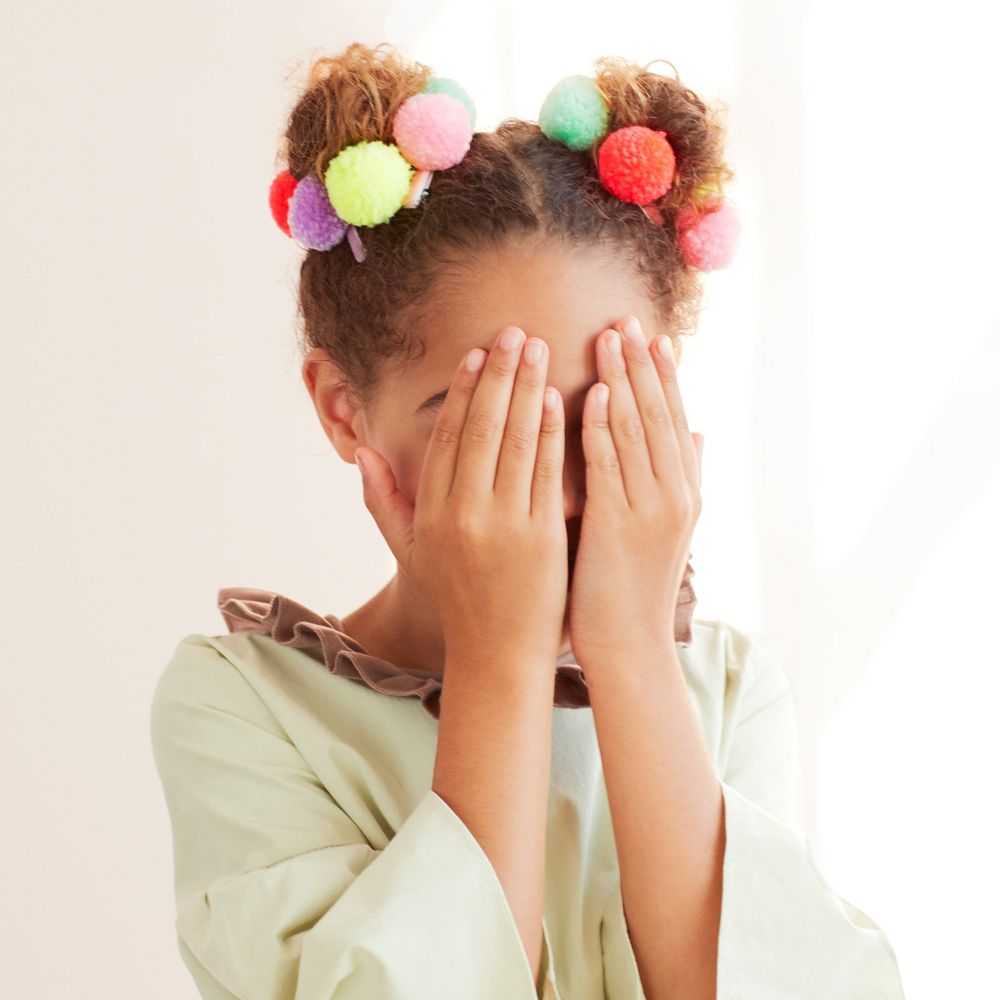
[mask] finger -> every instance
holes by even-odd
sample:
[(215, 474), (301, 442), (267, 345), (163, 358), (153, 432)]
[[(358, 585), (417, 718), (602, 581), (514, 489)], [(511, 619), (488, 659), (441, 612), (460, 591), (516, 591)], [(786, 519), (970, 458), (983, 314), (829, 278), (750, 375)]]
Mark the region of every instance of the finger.
[(703, 448), (704, 436), (701, 434), (696, 432), (691, 435), (695, 440), (697, 448), (698, 468), (698, 480), (699, 488), (700, 490), (702, 480)]
[(698, 467), (694, 446), (686, 417), (677, 379), (677, 374), (671, 342), (667, 335), (660, 335), (655, 338), (652, 352), (660, 378), (664, 394), (671, 414), (682, 465), (687, 480), (692, 483), (698, 483)]
[(561, 395), (555, 387), (547, 386), (543, 396), (543, 410), (536, 457), (531, 497), (531, 514), (560, 520), (564, 518), (562, 489), (565, 441), (565, 414)]
[(521, 353), (519, 366), (516, 372), (506, 424), (496, 468), (495, 494), (511, 502), (526, 513), (530, 511), (532, 504), (532, 482), (534, 478), (547, 369), (547, 346), (540, 338), (527, 338)]
[(476, 348), (467, 353), (460, 362), (437, 417), (424, 458), (414, 506), (422, 509), (433, 509), (442, 505), (452, 491), (462, 434), (467, 414), (487, 356), (484, 350)]
[(646, 440), (646, 434), (630, 381), (622, 349), (622, 339), (619, 331), (613, 327), (598, 337), (597, 360), (599, 374), (610, 390), (609, 402), (610, 428), (619, 459), (624, 492), (630, 504), (637, 503), (653, 477), (653, 470)]
[[(682, 470), (680, 466), (681, 454), (671, 413), (662, 386), (660, 376), (642, 328), (635, 316), (626, 316), (615, 325), (623, 335), (624, 356), (630, 384), (645, 434), (645, 442), (653, 475), (660, 481), (675, 479)], [(612, 426), (614, 427), (614, 402), (612, 398)]]
[(494, 492), (498, 461), (507, 422), (509, 407), (525, 335), (519, 328), (511, 326), (504, 329), (498, 336), (484, 366), (481, 377), (471, 400), (463, 429), (452, 492), (472, 504), (482, 501)]
[(412, 533), (414, 507), (399, 489), (393, 472), (389, 464), (379, 453), (368, 447), (362, 447), (355, 450), (355, 460), (363, 460), (362, 483), (364, 502), (393, 554), (405, 566), (407, 562), (406, 552), (412, 542)]
[(585, 399), (582, 423), (582, 439), (586, 469), (586, 480), (587, 504), (598, 504), (627, 505), (620, 469), (619, 459), (609, 423), (608, 396), (609, 390), (605, 382), (599, 382), (590, 388)]

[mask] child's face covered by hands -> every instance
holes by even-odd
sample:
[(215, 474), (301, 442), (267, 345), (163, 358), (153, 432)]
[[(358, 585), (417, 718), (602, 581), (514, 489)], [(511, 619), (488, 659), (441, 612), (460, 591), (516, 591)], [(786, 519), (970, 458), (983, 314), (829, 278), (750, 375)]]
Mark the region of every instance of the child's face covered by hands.
[[(374, 475), (381, 513), (395, 512), (397, 540), (412, 534), (401, 525), (412, 518), (434, 432), (446, 397), (470, 351), (479, 348), (489, 354), (502, 330), (517, 326), (529, 338), (541, 339), (547, 349), (544, 382), (560, 392), (563, 430), (562, 483), (556, 485), (555, 507), (561, 506), (568, 577), (558, 602), (564, 606), (561, 653), (569, 647), (568, 597), (583, 520), (587, 483), (583, 436), (583, 411), (588, 392), (599, 379), (597, 345), (602, 332), (631, 315), (639, 319), (646, 342), (663, 332), (644, 285), (620, 255), (599, 247), (574, 247), (528, 238), (485, 252), (446, 272), (420, 304), (424, 316), (418, 332), (425, 342), (424, 356), (397, 374), (383, 373), (373, 405), (354, 410), (327, 354), (318, 350), (309, 353), (302, 371), (325, 433), (344, 462), (354, 463), (361, 447), (379, 455)], [(368, 636), (382, 642), (399, 633), (384, 655), (402, 657), (426, 670), (441, 671), (444, 654), (441, 623), (435, 619), (425, 594), (404, 571), (371, 604), (366, 614), (375, 619)], [(538, 570), (536, 556), (527, 560)]]
[(547, 384), (554, 386), (562, 396), (566, 430), (563, 475), (563, 507), (571, 553), (577, 540), (586, 492), (585, 464), (581, 438), (582, 414), (586, 393), (598, 379), (594, 344), (602, 332), (629, 314), (637, 316), (649, 341), (662, 331), (642, 281), (606, 250), (570, 247), (527, 239), (476, 258), (475, 266), (452, 272), (423, 306), (428, 328), (421, 332), (426, 341), (425, 357), (397, 377), (385, 378), (374, 409), (363, 421), (363, 434), (354, 444), (373, 447), (391, 464), (400, 490), (411, 503), (415, 501), (427, 446), (442, 403), (461, 358), (476, 346), (489, 351), (499, 331), (508, 326), (518, 326), (527, 336), (542, 339), (548, 348)]

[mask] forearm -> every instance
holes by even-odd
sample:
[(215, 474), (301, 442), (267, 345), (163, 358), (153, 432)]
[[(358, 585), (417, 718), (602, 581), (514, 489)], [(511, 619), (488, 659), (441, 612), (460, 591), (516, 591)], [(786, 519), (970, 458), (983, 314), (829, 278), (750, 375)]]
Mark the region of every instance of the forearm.
[(555, 672), (551, 660), (528, 664), (488, 663), (448, 652), (442, 689), (438, 739), (432, 787), (464, 821), (493, 864), (511, 907), (537, 984), (541, 960), (545, 873), (545, 849), (551, 757), (551, 737)]
[(655, 649), (646, 648), (634, 654), (619, 646), (613, 663), (606, 660), (592, 670), (583, 664), (601, 753), (619, 863), (622, 895), (628, 930), (647, 1000), (697, 1000), (715, 997), (725, 835), (724, 799), (672, 640)]

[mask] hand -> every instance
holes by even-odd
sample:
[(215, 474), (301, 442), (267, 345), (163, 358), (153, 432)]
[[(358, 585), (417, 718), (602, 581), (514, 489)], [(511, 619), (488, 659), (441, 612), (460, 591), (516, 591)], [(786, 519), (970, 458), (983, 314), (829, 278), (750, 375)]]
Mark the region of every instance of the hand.
[[(630, 316), (615, 326), (623, 333), (624, 354), (618, 357), (605, 345), (605, 332), (597, 339), (598, 383), (590, 389), (584, 405), (582, 438), (586, 462), (586, 495), (569, 603), (570, 643), (577, 661), (585, 669), (602, 669), (623, 646), (641, 649), (674, 642), (675, 608), (688, 559), (690, 540), (701, 510), (700, 498), (702, 435), (689, 433), (678, 386), (674, 360), (648, 345), (636, 320), (633, 334), (628, 332)], [(610, 393), (606, 407), (599, 404), (598, 395), (603, 387)]]
[(364, 501), (399, 563), (439, 617), (447, 649), (473, 650), (479, 660), (501, 652), (505, 662), (555, 661), (562, 636), (568, 578), (566, 526), (563, 515), (562, 480), (565, 429), (561, 398), (553, 388), (555, 409), (542, 408), (549, 354), (543, 340), (531, 339), (543, 348), (539, 362), (529, 363), (521, 354), (526, 335), (515, 327), (508, 327), (517, 337), (513, 348), (500, 347), (500, 336), (487, 357), (478, 347), (467, 356), (486, 360), (481, 372), (468, 371), (463, 357), (437, 419), (424, 461), (417, 496), (412, 506), (399, 491), (390, 464), (370, 447), (356, 449), (368, 468), (364, 478)]

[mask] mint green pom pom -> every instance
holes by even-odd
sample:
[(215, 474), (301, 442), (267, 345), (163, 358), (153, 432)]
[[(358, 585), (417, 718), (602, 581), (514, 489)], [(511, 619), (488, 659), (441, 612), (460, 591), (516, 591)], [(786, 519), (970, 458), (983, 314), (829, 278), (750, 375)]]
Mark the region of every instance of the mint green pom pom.
[(430, 78), (424, 89), (424, 93), (445, 93), (461, 101), (468, 110), (471, 128), (475, 128), (477, 112), (474, 103), (463, 87), (456, 81), (450, 78), (434, 76)]
[(595, 81), (589, 77), (581, 75), (572, 75), (564, 78), (555, 85), (546, 98), (539, 113), (539, 125), (546, 136), (576, 150), (588, 149), (607, 132), (609, 117), (609, 108)]
[(346, 222), (358, 226), (373, 226), (388, 221), (402, 205), (408, 195), (413, 169), (394, 145), (376, 141), (360, 141), (344, 149), (331, 160), (325, 172), (325, 184), (331, 204), (339, 217)]

